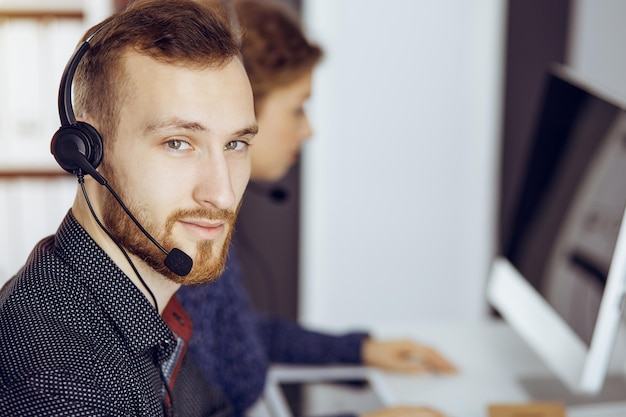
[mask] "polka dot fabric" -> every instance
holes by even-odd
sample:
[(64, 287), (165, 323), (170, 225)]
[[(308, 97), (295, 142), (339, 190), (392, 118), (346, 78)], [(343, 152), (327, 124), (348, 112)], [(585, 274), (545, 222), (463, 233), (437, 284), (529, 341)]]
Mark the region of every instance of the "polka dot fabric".
[(171, 355), (176, 345), (174, 335), (142, 294), (86, 233), (69, 212), (55, 236), (44, 239), (37, 245), (23, 268), (0, 290), (0, 415), (18, 416), (165, 416), (163, 389), (159, 368)]

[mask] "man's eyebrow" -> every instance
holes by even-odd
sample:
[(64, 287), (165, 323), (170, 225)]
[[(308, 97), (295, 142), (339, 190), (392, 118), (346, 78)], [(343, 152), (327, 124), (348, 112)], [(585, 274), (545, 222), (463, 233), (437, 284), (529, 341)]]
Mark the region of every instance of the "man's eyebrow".
[(198, 122), (189, 121), (178, 118), (170, 118), (168, 119), (160, 120), (150, 124), (143, 130), (145, 134), (151, 133), (159, 130), (166, 129), (176, 129), (196, 131), (204, 131), (208, 130), (205, 126)]
[(240, 137), (248, 135), (256, 135), (258, 132), (258, 125), (255, 124), (239, 130), (233, 133), (232, 137)]
[[(178, 118), (171, 118), (149, 124), (144, 130), (144, 134), (148, 134), (163, 129), (175, 129), (195, 131), (208, 131), (209, 129), (201, 123), (197, 122), (189, 121)], [(232, 134), (232, 137), (240, 137), (248, 135), (256, 135), (258, 132), (258, 125), (254, 124), (245, 128), (238, 130)]]

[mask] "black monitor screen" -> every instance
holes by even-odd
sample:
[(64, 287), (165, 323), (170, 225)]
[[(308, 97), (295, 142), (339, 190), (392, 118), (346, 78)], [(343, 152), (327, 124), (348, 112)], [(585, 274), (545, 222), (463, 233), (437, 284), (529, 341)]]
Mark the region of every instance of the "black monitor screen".
[(587, 344), (590, 342), (626, 202), (626, 139), (623, 135), (623, 113), (620, 106), (556, 71), (547, 76), (542, 104), (537, 118), (524, 178), (516, 205), (509, 239), (504, 244), (504, 254), (541, 295), (545, 298)]

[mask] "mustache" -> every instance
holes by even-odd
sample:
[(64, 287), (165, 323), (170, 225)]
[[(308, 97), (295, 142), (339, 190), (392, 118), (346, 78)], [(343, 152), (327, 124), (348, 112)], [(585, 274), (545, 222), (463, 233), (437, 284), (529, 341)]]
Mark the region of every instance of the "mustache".
[(185, 219), (202, 219), (219, 220), (231, 225), (235, 222), (237, 214), (233, 211), (224, 209), (193, 208), (195, 209), (179, 209), (169, 215), (166, 224), (166, 230), (171, 231), (172, 227), (178, 220)]

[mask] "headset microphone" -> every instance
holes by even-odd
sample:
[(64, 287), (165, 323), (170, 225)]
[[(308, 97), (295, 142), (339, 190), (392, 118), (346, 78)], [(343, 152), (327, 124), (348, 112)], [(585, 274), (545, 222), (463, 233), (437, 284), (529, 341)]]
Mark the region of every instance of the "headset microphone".
[(151, 236), (128, 209), (121, 199), (104, 178), (96, 169), (102, 160), (103, 152), (103, 146), (102, 139), (98, 131), (88, 123), (77, 121), (72, 107), (71, 90), (74, 75), (80, 61), (90, 47), (89, 41), (107, 25), (103, 25), (79, 45), (66, 66), (60, 83), (58, 105), (61, 126), (54, 135), (51, 142), (51, 152), (59, 164), (64, 170), (80, 177), (84, 174), (90, 175), (108, 190), (129, 217), (146, 237), (162, 252), (166, 255), (164, 262), (166, 267), (179, 276), (185, 276), (192, 270), (193, 260), (185, 253), (175, 247), (169, 252)]
[(287, 201), (288, 197), (288, 192), (285, 188), (279, 187), (274, 187), (268, 193), (271, 200), (278, 203), (283, 203)]
[(289, 191), (285, 188), (279, 185), (270, 186), (262, 185), (253, 181), (248, 182), (248, 190), (256, 194), (262, 195), (268, 198), (273, 202), (278, 203), (285, 203), (289, 198)]

